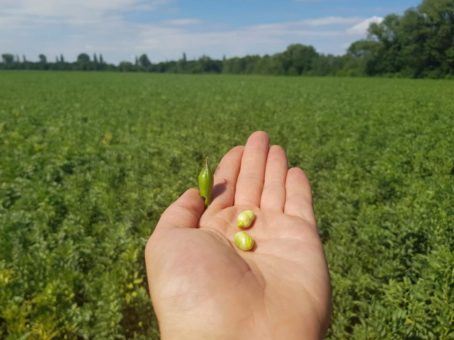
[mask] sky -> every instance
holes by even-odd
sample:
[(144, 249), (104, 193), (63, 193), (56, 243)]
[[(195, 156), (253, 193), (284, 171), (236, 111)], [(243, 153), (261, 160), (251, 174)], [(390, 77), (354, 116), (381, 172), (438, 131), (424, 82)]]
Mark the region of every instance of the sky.
[(67, 61), (75, 60), (79, 53), (102, 54), (106, 62), (133, 61), (136, 56), (146, 53), (152, 62), (180, 59), (184, 52), (190, 60), (204, 55), (217, 58), (256, 54), (263, 55), (284, 51), (289, 44), (296, 43), (311, 45), (320, 53), (343, 54), (352, 42), (366, 37), (368, 24), (372, 22), (380, 22), (384, 16), (393, 13), (401, 14), (408, 8), (417, 6), (420, 2), (415, 0), (280, 0), (82, 0), (0, 0), (0, 53), (10, 53), (27, 56), (27, 60), (37, 60), (40, 53), (45, 54), (51, 60), (63, 53)]

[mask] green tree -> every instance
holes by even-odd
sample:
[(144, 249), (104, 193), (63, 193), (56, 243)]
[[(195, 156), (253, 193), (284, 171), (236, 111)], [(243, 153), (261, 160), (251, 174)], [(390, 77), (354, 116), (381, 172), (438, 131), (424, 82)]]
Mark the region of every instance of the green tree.
[(46, 70), (48, 67), (47, 57), (43, 54), (39, 54), (38, 58), (39, 60), (38, 65), (39, 69), (44, 70)]
[(128, 61), (122, 61), (121, 63), (120, 61), (119, 67), (118, 67), (120, 71), (125, 72), (131, 72), (136, 71), (136, 68), (133, 63), (132, 63)]
[(437, 71), (440, 75), (449, 73), (454, 74), (454, 62), (453, 58), (454, 50), (454, 1), (450, 0), (424, 0), (418, 9), (425, 23), (424, 27), (425, 31), (430, 33), (427, 38), (423, 43), (423, 48), (427, 62), (426, 73)]
[(400, 37), (400, 23), (401, 19), (398, 15), (392, 14), (385, 17), (381, 23), (372, 23), (369, 28), (369, 35), (372, 39), (372, 41), (376, 41), (378, 44), (374, 61), (369, 64), (371, 74), (382, 73), (395, 73), (400, 71), (403, 64), (403, 61), (401, 57), (401, 51), (402, 49)]
[(314, 47), (300, 44), (293, 44), (288, 46), (286, 50), (282, 55), (283, 67), (287, 74), (296, 75), (301, 75), (305, 73), (310, 71), (314, 62), (318, 55)]
[(96, 53), (94, 53), (93, 58), (93, 67), (95, 70), (99, 70), (99, 63), (98, 58)]
[(78, 55), (76, 64), (77, 64), (78, 69), (83, 70), (89, 70), (91, 67), (90, 63), (91, 64), (89, 55), (85, 53), (82, 53)]
[(152, 64), (147, 55), (148, 54), (142, 54), (138, 59), (138, 63), (139, 67), (146, 71), (150, 70)]
[(39, 59), (39, 63), (44, 65), (47, 64), (47, 58), (44, 54), (40, 54), (38, 57)]
[(360, 40), (351, 44), (347, 51), (347, 54), (345, 60), (344, 70), (352, 74), (359, 75), (363, 74), (372, 75), (376, 73), (377, 66), (375, 64), (378, 59), (378, 55), (381, 45), (379, 42), (372, 40)]
[(348, 55), (353, 58), (358, 58), (364, 67), (366, 73), (370, 75), (379, 74), (393, 74), (398, 73), (406, 76), (419, 77), (429, 76), (438, 77), (454, 73), (454, 2), (450, 0), (424, 0), (418, 7), (409, 9), (401, 16), (395, 14), (387, 15), (381, 23), (372, 23), (369, 27), (369, 35), (366, 41), (355, 42), (350, 48)]
[(351, 66), (352, 70), (347, 73), (350, 75), (355, 75), (355, 76), (364, 74), (363, 70), (359, 69), (358, 62), (353, 61), (353, 58), (346, 58), (345, 56), (325, 55), (319, 55), (314, 61), (312, 65), (312, 70), (308, 73), (313, 75), (326, 76), (330, 75), (332, 76), (337, 75), (341, 75), (342, 70), (345, 66), (347, 59), (352, 60), (354, 65)]
[(187, 67), (188, 63), (186, 53), (183, 52), (182, 57), (178, 62), (178, 72), (185, 72), (187, 71)]
[(2, 54), (2, 59), (4, 64), (8, 65), (12, 65), (14, 62), (14, 56), (13, 54), (5, 53), (6, 54)]

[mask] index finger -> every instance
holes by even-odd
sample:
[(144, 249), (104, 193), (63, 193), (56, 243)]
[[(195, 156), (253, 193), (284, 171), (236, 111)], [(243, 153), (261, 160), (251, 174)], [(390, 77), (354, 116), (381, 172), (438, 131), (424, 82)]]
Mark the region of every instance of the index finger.
[(226, 153), (222, 159), (214, 174), (213, 200), (208, 209), (222, 209), (234, 205), (235, 188), (240, 167), (244, 146), (236, 146)]

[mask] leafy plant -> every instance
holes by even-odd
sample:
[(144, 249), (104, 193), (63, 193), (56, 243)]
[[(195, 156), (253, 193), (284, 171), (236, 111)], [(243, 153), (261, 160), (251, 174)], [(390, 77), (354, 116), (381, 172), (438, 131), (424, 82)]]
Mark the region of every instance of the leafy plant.
[(196, 179), (203, 156), (209, 154), (213, 165), (230, 147), (243, 142), (252, 130), (264, 129), (269, 132), (273, 143), (280, 144), (288, 151), (289, 164), (303, 167), (311, 180), (318, 223), (328, 259), (334, 294), (333, 318), (328, 337), (333, 339), (368, 338), (448, 339), (453, 337), (454, 311), (454, 239), (453, 208), (454, 130), (454, 83), (448, 81), (380, 79), (301, 78), (125, 74), (49, 73), (0, 73), (0, 281), (0, 338), (160, 338), (148, 296), (143, 259), (144, 245), (162, 211), (189, 186), (197, 186)]

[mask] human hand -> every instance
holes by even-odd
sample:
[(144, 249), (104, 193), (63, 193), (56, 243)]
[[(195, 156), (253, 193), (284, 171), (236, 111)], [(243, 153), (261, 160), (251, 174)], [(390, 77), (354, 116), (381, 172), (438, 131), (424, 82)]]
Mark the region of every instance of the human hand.
[[(269, 146), (268, 135), (263, 132), (255, 132), (249, 138), (245, 146), (238, 146), (230, 150), (222, 159), (214, 175), (213, 201), (205, 211), (204, 202), (196, 189), (189, 189), (164, 212), (147, 244), (145, 253), (147, 272), (152, 302), (158, 319), (162, 339), (314, 339), (323, 337), (328, 327), (330, 317), (331, 295), (328, 270), (321, 242), (318, 235), (312, 205), (312, 197), (309, 181), (300, 168), (288, 169), (286, 154), (280, 146)], [(244, 209), (252, 209), (256, 215), (256, 220), (248, 232), (256, 242), (255, 248), (249, 252), (238, 250), (233, 243), (233, 235), (237, 232), (236, 217)]]

